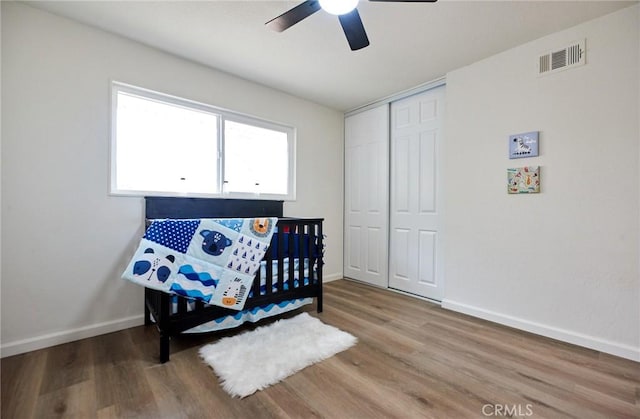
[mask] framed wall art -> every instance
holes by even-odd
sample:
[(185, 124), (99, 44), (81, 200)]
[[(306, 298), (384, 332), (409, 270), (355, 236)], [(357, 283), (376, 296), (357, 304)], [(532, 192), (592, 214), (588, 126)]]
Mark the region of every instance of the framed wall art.
[(534, 131), (532, 132), (522, 133), (509, 136), (509, 158), (512, 159), (539, 156), (538, 148), (539, 131)]
[(530, 167), (511, 168), (507, 169), (508, 187), (508, 194), (540, 193), (540, 166), (528, 166)]

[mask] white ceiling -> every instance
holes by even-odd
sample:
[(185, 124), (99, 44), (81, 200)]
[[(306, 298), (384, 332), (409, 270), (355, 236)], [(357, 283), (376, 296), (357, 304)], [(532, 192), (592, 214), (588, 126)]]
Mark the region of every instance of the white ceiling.
[(26, 2), (33, 6), (89, 24), (180, 56), (339, 110), (349, 110), (440, 77), (452, 70), (526, 42), (631, 5), (638, 1), (467, 1), (441, 0), (436, 3), (383, 3), (361, 0), (358, 8), (371, 43), (369, 47), (353, 53), (349, 48), (337, 18), (321, 11), (282, 33), (273, 32), (263, 24), (301, 2), (295, 1), (237, 1), (58, 1)]

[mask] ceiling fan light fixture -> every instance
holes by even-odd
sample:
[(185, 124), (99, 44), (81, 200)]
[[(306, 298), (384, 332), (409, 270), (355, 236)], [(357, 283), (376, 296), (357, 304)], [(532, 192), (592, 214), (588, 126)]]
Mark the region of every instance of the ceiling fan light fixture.
[(359, 0), (319, 0), (320, 5), (322, 9), (331, 14), (336, 15), (342, 15), (350, 12), (355, 9), (357, 5)]

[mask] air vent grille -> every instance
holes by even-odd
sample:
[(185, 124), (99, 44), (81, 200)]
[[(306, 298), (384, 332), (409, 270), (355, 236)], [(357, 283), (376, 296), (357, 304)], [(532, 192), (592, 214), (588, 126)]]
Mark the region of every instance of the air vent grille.
[(551, 56), (552, 65), (551, 66), (551, 70), (555, 70), (566, 66), (567, 64), (567, 51), (568, 50), (565, 49), (558, 51), (552, 53)]
[(577, 41), (561, 49), (555, 50), (539, 56), (538, 61), (538, 75), (546, 75), (572, 67), (586, 64), (586, 50), (585, 48), (586, 40), (580, 40), (582, 41)]

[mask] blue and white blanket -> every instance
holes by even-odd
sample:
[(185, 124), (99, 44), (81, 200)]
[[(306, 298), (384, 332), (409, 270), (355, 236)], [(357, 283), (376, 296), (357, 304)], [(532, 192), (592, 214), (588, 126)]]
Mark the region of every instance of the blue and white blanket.
[(174, 219), (154, 220), (148, 228), (122, 277), (143, 286), (191, 298), (199, 299), (207, 303), (242, 311), (254, 278), (274, 233), (277, 218), (248, 218), (246, 219)]

